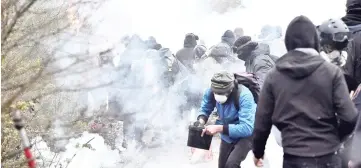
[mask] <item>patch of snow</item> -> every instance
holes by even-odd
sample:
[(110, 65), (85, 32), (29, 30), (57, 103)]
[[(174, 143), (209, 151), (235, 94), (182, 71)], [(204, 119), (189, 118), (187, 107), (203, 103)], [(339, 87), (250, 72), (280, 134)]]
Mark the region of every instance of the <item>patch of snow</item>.
[(81, 137), (77, 138), (70, 139), (68, 144), (65, 146), (66, 152), (57, 153), (51, 152), (50, 149), (41, 137), (37, 137), (32, 140), (34, 144), (33, 148), (34, 154), (38, 159), (37, 160), (38, 167), (55, 168), (67, 167), (68, 168), (76, 168), (85, 167), (89, 168), (114, 167), (121, 161), (121, 157), (118, 150), (111, 150), (109, 146), (105, 145), (104, 140), (101, 136), (97, 134), (93, 134), (86, 132), (84, 132)]

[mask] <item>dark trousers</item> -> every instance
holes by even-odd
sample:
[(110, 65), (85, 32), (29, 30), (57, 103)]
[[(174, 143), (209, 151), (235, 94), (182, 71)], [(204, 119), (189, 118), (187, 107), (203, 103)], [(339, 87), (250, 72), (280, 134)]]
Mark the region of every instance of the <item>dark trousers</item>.
[(342, 167), (341, 162), (341, 157), (337, 154), (333, 154), (317, 157), (301, 157), (285, 154), (284, 153), (283, 168), (340, 168)]
[(238, 168), (242, 167), (240, 165), (242, 161), (244, 161), (248, 153), (251, 149), (251, 138), (246, 138), (233, 143), (228, 143), (222, 140), (221, 142), (220, 149), (218, 164), (218, 168)]

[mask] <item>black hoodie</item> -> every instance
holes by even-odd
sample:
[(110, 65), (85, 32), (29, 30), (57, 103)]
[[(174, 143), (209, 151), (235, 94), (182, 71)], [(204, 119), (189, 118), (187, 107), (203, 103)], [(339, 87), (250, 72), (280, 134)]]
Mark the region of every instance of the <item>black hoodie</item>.
[(257, 158), (263, 157), (266, 142), (270, 132), (272, 124), (276, 126), (281, 132), (283, 149), (285, 154), (303, 157), (316, 157), (334, 153), (339, 149), (340, 141), (337, 118), (342, 122), (351, 123), (355, 122), (357, 114), (354, 106), (349, 96), (347, 86), (341, 69), (334, 65), (325, 61), (321, 57), (318, 52), (318, 44), (317, 33), (314, 25), (306, 16), (298, 16), (289, 25), (286, 32), (285, 43), (288, 52), (276, 62), (276, 68), (269, 72), (264, 82), (261, 92), (256, 114), (254, 133), (253, 152)]
[(198, 36), (191, 33), (190, 33), (186, 35), (184, 41), (184, 48), (180, 49), (176, 54), (176, 58), (185, 66), (190, 70), (192, 69), (192, 63), (193, 63), (195, 58), (194, 57), (195, 54), (194, 49), (197, 44)]

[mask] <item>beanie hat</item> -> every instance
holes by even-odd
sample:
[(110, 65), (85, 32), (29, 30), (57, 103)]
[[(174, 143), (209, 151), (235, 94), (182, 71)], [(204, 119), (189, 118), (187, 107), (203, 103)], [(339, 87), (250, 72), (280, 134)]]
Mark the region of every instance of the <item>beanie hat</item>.
[(211, 88), (212, 92), (217, 94), (224, 95), (231, 92), (235, 85), (234, 83), (235, 79), (234, 75), (230, 73), (226, 72), (221, 72), (214, 74), (211, 80)]
[(239, 55), (243, 53), (249, 53), (254, 50), (255, 50), (258, 45), (258, 43), (252, 41), (250, 36), (243, 36), (236, 40), (236, 41), (234, 45), (234, 52), (238, 54)]
[(251, 41), (251, 37), (249, 36), (242, 36), (238, 38), (234, 43), (234, 47), (238, 47), (237, 48)]

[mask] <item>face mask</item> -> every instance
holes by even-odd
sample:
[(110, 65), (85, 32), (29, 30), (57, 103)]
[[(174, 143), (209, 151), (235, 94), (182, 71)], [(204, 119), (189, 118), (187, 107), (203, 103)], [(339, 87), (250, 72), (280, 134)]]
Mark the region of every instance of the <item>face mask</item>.
[(335, 50), (327, 54), (331, 62), (332, 63), (338, 66), (342, 66), (346, 64), (347, 57), (347, 53), (348, 52), (344, 51)]
[(222, 104), (226, 102), (228, 98), (226, 97), (228, 96), (222, 95), (214, 94), (215, 99), (218, 103)]

